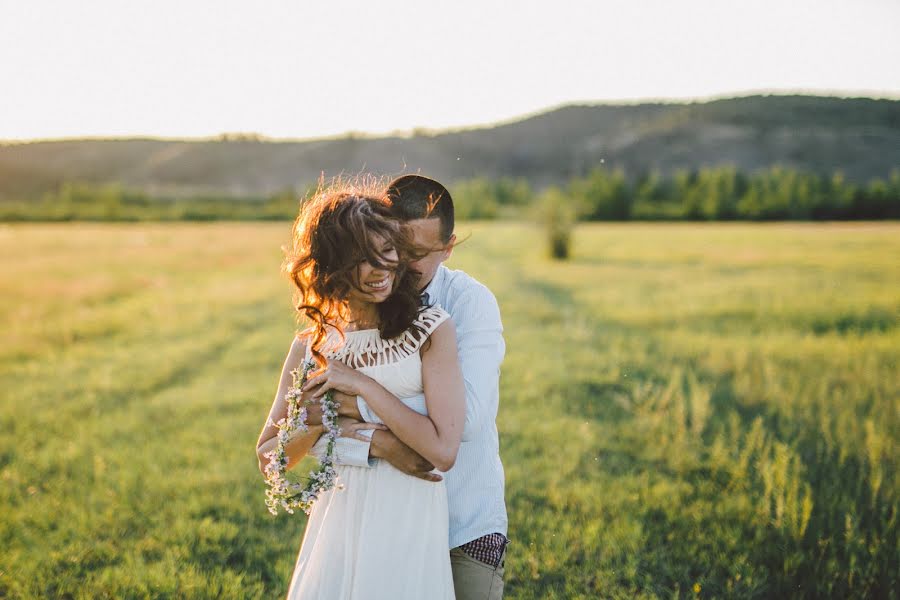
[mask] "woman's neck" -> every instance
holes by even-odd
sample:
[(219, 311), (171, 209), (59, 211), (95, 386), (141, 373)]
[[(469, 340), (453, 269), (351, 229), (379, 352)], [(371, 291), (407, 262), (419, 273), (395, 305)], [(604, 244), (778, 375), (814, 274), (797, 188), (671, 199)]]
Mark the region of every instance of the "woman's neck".
[(380, 321), (377, 309), (377, 305), (373, 303), (363, 302), (362, 303), (350, 302), (348, 305), (348, 325), (347, 330), (354, 330), (373, 329), (378, 328)]

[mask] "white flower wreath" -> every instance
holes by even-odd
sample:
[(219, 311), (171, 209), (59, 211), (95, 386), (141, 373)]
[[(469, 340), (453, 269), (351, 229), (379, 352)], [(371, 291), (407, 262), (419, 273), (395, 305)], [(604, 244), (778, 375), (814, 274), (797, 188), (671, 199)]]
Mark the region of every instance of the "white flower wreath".
[(325, 454), (318, 466), (310, 472), (306, 483), (289, 481), (286, 476), (287, 459), (285, 448), (292, 435), (297, 431), (308, 432), (307, 407), (312, 401), (301, 402), (302, 394), (301, 389), (307, 379), (308, 375), (317, 365), (313, 360), (307, 360), (291, 372), (293, 379), (292, 386), (284, 396), (287, 403), (287, 416), (274, 423), (270, 419), (268, 424), (278, 427), (277, 442), (275, 449), (265, 454), (269, 461), (265, 468), (267, 488), (265, 501), (269, 511), (277, 516), (279, 506), (289, 513), (294, 514), (294, 508), (300, 508), (308, 515), (319, 495), (335, 487), (337, 480), (337, 474), (334, 468), (335, 443), (341, 432), (337, 425), (338, 417), (338, 403), (334, 402), (331, 391), (326, 392), (320, 400), (323, 415), (322, 420), (328, 442)]

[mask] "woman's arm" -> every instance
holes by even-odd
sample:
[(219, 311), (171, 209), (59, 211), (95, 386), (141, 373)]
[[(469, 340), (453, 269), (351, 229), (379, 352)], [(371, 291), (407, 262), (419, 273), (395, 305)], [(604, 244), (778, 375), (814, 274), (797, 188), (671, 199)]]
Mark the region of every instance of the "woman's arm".
[[(265, 468), (270, 460), (263, 455), (277, 447), (277, 438), (278, 428), (273, 425), (268, 425), (269, 421), (276, 423), (287, 415), (287, 402), (283, 398), (294, 382), (291, 371), (300, 366), (306, 352), (306, 344), (295, 337), (284, 363), (278, 389), (267, 419), (258, 439), (257, 446), (257, 454), (260, 472), (265, 476)], [(311, 426), (307, 432), (297, 432), (289, 441), (285, 448), (288, 459), (287, 470), (291, 468), (304, 457), (325, 429), (321, 425)]]
[(465, 392), (457, 357), (455, 327), (448, 318), (431, 335), (431, 340), (421, 352), (423, 384), (428, 415), (422, 415), (412, 410), (374, 380), (340, 363), (330, 363), (324, 372), (308, 381), (308, 390), (321, 385), (315, 393), (320, 394), (329, 389), (336, 389), (352, 395), (361, 395), (390, 430), (402, 441), (442, 471), (448, 471), (455, 463), (465, 419)]

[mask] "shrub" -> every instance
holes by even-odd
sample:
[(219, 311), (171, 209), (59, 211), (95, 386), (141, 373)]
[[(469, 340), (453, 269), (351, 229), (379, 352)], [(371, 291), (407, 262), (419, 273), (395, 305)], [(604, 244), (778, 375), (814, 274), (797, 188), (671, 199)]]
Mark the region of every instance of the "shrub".
[(545, 228), (549, 254), (551, 258), (558, 260), (565, 260), (570, 256), (571, 236), (576, 216), (576, 212), (569, 199), (557, 188), (549, 188), (540, 197), (537, 214), (538, 220)]

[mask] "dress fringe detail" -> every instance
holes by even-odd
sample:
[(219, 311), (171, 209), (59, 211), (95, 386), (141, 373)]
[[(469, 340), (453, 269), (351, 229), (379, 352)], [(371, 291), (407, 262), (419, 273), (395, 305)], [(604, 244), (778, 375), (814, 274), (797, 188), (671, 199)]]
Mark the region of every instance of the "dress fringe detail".
[(414, 323), (417, 327), (411, 327), (395, 338), (382, 339), (377, 329), (370, 329), (345, 332), (343, 343), (337, 331), (331, 331), (322, 352), (330, 359), (340, 361), (354, 369), (376, 366), (381, 366), (398, 362), (418, 353), (422, 345), (436, 328), (448, 318), (449, 314), (438, 306), (432, 306), (421, 310)]

